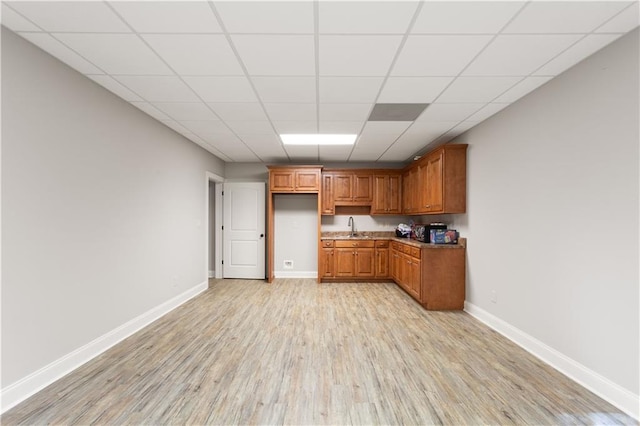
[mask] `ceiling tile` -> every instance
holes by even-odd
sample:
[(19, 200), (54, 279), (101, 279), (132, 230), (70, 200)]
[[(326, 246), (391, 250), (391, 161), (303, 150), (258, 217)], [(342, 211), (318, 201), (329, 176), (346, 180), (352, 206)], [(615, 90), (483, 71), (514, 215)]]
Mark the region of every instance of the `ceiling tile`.
[(279, 138), (275, 134), (259, 135), (261, 134), (245, 135), (240, 134), (239, 137), (262, 161), (268, 162), (289, 160), (286, 153)]
[(424, 138), (435, 138), (445, 133), (458, 125), (459, 121), (450, 121), (428, 122), (416, 122), (399, 138), (402, 139), (415, 137)]
[(469, 65), (462, 75), (477, 75), (498, 76), (503, 75), (526, 76), (580, 39), (581, 35), (500, 35)]
[(279, 134), (318, 133), (318, 125), (316, 121), (274, 121), (273, 124)]
[(382, 121), (370, 121), (366, 123), (366, 124), (360, 136), (374, 137), (377, 135), (384, 135), (384, 138), (388, 138), (392, 136), (396, 137), (403, 133), (413, 122), (404, 122)]
[(47, 31), (56, 32), (97, 32), (101, 33), (118, 32), (132, 32), (129, 28), (104, 2), (90, 1), (83, 2), (75, 1), (24, 1), (22, 2), (10, 2), (9, 5), (31, 21)]
[(243, 103), (209, 103), (210, 106), (222, 120), (240, 121), (244, 120), (253, 121), (266, 121), (268, 119), (260, 103), (256, 102), (250, 103), (241, 102)]
[(535, 71), (533, 75), (556, 75), (561, 73), (602, 48), (616, 39), (621, 35), (617, 34), (593, 34), (587, 36)]
[(222, 31), (213, 12), (207, 2), (191, 1), (112, 1), (111, 5), (134, 30), (140, 33), (215, 33)]
[(267, 121), (248, 121), (244, 120), (242, 121), (226, 121), (226, 124), (237, 134), (273, 134), (274, 132), (271, 122)]
[(251, 162), (255, 162), (260, 160), (253, 151), (251, 151), (248, 146), (235, 136), (231, 137), (227, 136), (212, 136), (203, 138), (208, 143), (223, 153), (234, 161)]
[(169, 120), (169, 117), (164, 113), (152, 105), (146, 102), (131, 102), (131, 104), (135, 106), (157, 120)]
[(168, 127), (177, 132), (181, 134), (190, 134), (190, 132), (185, 128), (177, 122), (174, 120), (159, 120)]
[(197, 97), (188, 86), (181, 81), (178, 77), (166, 76), (115, 76), (116, 80), (145, 99), (150, 102), (194, 102), (199, 101)]
[(368, 117), (373, 107), (373, 103), (342, 104), (321, 103), (319, 106), (319, 116), (321, 121), (351, 121), (364, 122)]
[(275, 75), (308, 76), (315, 75), (314, 37), (310, 35), (232, 35), (232, 41), (249, 74), (263, 76)]
[(254, 77), (252, 80), (259, 96), (264, 103), (316, 103), (316, 81), (315, 77)]
[(319, 33), (350, 34), (404, 34), (407, 30), (410, 22), (418, 6), (418, 1), (376, 1), (372, 2), (354, 1), (321, 1), (319, 5), (318, 19), (319, 23)]
[(105, 88), (123, 99), (127, 101), (144, 101), (139, 96), (109, 76), (103, 75), (88, 75), (88, 77)]
[(393, 140), (388, 141), (388, 143), (381, 144), (375, 145), (368, 143), (363, 140), (363, 143), (358, 142), (349, 158), (349, 161), (355, 161), (370, 162), (377, 161), (380, 157), (389, 147), (393, 142)]
[(416, 122), (420, 122), (459, 121), (463, 120), (477, 111), (485, 105), (485, 103), (436, 103), (428, 106), (424, 112), (416, 120)]
[(553, 77), (545, 76), (543, 77), (528, 77), (523, 80), (514, 86), (502, 95), (494, 100), (496, 102), (514, 102), (542, 85), (551, 79)]
[(180, 75), (245, 75), (224, 35), (202, 34), (151, 34), (142, 36), (147, 43)]
[(109, 74), (142, 75), (169, 75), (173, 72), (158, 58), (156, 54), (135, 35), (129, 34), (55, 34), (57, 38)]
[(453, 77), (389, 77), (386, 82), (380, 95), (377, 101), (379, 103), (430, 103), (453, 81)]
[(330, 161), (341, 162), (346, 162), (353, 148), (352, 146), (348, 145), (323, 145), (319, 147), (319, 161), (322, 162)]
[(4, 1), (1, 6), (1, 12), (0, 16), (2, 25), (3, 25), (15, 32), (24, 31), (42, 31), (39, 27), (34, 24), (9, 7)]
[(264, 106), (269, 116), (272, 121), (315, 121), (317, 118), (316, 104), (314, 103), (297, 104), (291, 103), (265, 103)]
[(480, 123), (476, 121), (463, 121), (453, 128), (451, 131), (458, 133), (456, 134), (461, 134), (470, 129), (476, 126), (476, 125)]
[(403, 137), (399, 139), (384, 152), (379, 159), (379, 161), (400, 162), (406, 161), (412, 157), (431, 140), (428, 136), (408, 138), (403, 136)]
[(319, 37), (319, 73), (323, 76), (386, 76), (402, 39), (402, 36), (386, 36), (374, 35), (370, 36), (360, 35), (324, 35)]
[(528, 3), (521, 13), (505, 28), (504, 33), (528, 33), (532, 34), (549, 33), (587, 33), (593, 30), (625, 8), (630, 3), (615, 1), (534, 1)]
[(517, 12), (523, 6), (524, 2), (516, 1), (455, 1), (450, 2), (442, 1), (428, 1), (423, 4), (422, 9), (412, 29), (412, 34), (493, 34), (498, 33)]
[(511, 103), (489, 103), (484, 107), (468, 118), (469, 121), (475, 121), (477, 122), (482, 121), (492, 116), (501, 110), (507, 107)]
[(235, 135), (231, 133), (224, 134), (220, 133), (194, 132), (197, 134), (205, 141), (223, 152), (234, 149), (234, 147), (239, 146), (245, 146), (245, 144)]
[(186, 120), (181, 120), (180, 124), (191, 131), (208, 141), (206, 137), (209, 136), (224, 137), (235, 138), (235, 137), (229, 128), (221, 120), (192, 120), (188, 119)]
[(45, 33), (20, 33), (19, 35), (47, 52), (76, 70), (84, 74), (103, 74), (103, 71), (95, 66), (59, 41), (54, 38), (50, 35)]
[(153, 105), (168, 115), (172, 119), (177, 121), (188, 120), (216, 120), (217, 118), (214, 114), (204, 103), (192, 102), (154, 102)]
[(249, 81), (245, 76), (194, 76), (192, 77), (183, 77), (184, 81), (206, 102), (256, 102), (257, 99)]
[(383, 77), (319, 77), (319, 101), (322, 103), (371, 103), (375, 102), (383, 81)]
[(493, 36), (476, 35), (472, 36), (466, 35), (413, 35), (408, 37), (406, 42), (392, 70), (391, 76), (454, 76), (459, 74), (463, 69), (487, 44)]
[(448, 103), (488, 103), (520, 81), (521, 77), (458, 77), (437, 100), (437, 102)]
[(364, 126), (365, 122), (364, 120), (360, 121), (320, 121), (319, 126), (319, 133), (328, 134), (358, 134)]
[(285, 145), (284, 148), (288, 155), (292, 158), (294, 158), (298, 161), (305, 161), (318, 162), (318, 146), (302, 145)]
[(313, 34), (314, 30), (313, 11), (313, 1), (296, 0), (298, 1), (240, 1), (236, 2), (230, 1), (218, 1), (214, 3), (227, 31), (231, 33), (284, 33)]
[(620, 13), (596, 29), (595, 33), (603, 33), (607, 32), (612, 33), (625, 33), (630, 31), (639, 25), (640, 25), (640, 2), (634, 0), (633, 4), (625, 9)]

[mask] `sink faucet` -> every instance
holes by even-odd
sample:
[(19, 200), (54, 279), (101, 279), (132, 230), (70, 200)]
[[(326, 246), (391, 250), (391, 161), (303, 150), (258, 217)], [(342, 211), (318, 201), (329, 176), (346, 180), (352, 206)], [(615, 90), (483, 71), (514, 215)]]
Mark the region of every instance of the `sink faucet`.
[(352, 216), (350, 216), (348, 220), (348, 226), (352, 227), (351, 228), (351, 231), (350, 236), (352, 236), (352, 238), (355, 234), (355, 225), (354, 220)]

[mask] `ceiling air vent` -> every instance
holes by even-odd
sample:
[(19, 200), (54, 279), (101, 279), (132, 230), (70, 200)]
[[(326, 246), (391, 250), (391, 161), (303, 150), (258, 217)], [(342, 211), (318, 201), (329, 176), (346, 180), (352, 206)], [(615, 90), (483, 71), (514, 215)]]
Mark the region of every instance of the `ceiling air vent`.
[(367, 121), (414, 121), (424, 110), (429, 104), (407, 103), (380, 103), (375, 105)]

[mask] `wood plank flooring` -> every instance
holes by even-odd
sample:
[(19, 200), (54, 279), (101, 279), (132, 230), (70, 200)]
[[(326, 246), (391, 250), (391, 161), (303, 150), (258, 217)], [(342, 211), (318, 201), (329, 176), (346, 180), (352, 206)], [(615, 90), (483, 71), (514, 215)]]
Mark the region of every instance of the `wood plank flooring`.
[(1, 424), (454, 424), (637, 424), (634, 420), (548, 366), (463, 312), (427, 312), (393, 283), (334, 283), (316, 284), (314, 280), (278, 279), (271, 285), (249, 280), (212, 280), (208, 290), (4, 414)]

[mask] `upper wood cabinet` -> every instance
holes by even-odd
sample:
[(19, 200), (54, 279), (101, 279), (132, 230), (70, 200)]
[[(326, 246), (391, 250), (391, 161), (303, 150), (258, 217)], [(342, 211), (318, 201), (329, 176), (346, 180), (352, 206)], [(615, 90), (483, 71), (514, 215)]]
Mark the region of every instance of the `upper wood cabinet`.
[(329, 173), (322, 173), (321, 178), (321, 215), (335, 215), (334, 192), (333, 175)]
[(466, 154), (467, 144), (455, 144), (453, 145), (445, 145), (429, 153), (405, 170), (405, 191), (412, 191), (403, 200), (403, 214), (427, 214), (464, 213), (466, 209)]
[(271, 192), (287, 192), (310, 193), (316, 193), (320, 191), (321, 166), (293, 166), (289, 167), (269, 166), (269, 187)]
[(400, 172), (376, 172), (373, 177), (373, 193), (371, 214), (375, 215), (380, 214), (401, 214), (401, 176)]
[(370, 205), (372, 201), (373, 177), (372, 172), (365, 172), (349, 170), (343, 170), (339, 171), (334, 171), (330, 173), (333, 177), (333, 197), (335, 205)]

